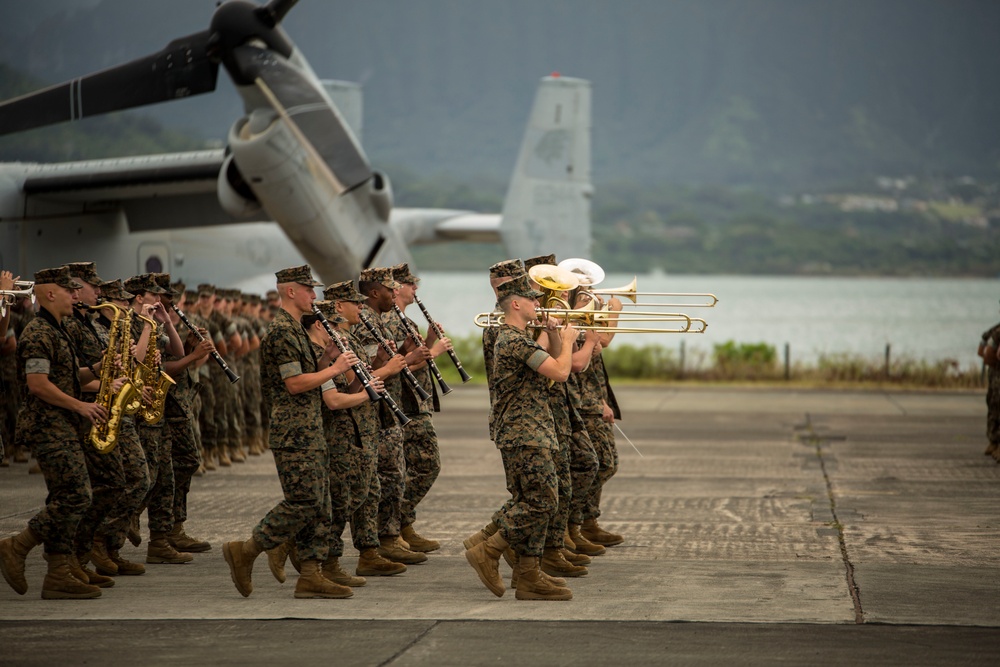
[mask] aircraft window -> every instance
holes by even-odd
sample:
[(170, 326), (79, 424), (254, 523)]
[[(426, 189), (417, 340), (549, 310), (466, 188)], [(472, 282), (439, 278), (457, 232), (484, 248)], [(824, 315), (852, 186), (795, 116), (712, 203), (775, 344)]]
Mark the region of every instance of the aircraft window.
[(145, 261), (145, 268), (147, 273), (159, 273), (163, 272), (163, 264), (161, 259), (156, 255), (152, 255)]

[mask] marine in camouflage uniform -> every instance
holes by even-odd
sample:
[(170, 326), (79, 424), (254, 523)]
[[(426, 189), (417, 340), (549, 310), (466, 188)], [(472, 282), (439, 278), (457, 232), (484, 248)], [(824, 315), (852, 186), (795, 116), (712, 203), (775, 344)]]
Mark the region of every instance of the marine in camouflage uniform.
[[(85, 564), (94, 546), (95, 535), (99, 527), (123, 502), (126, 485), (122, 456), (117, 446), (107, 452), (102, 453), (91, 443), (89, 434), (85, 437), (83, 449), (86, 460), (92, 495), (92, 503), (78, 526), (75, 555)], [(93, 314), (74, 307), (73, 316), (63, 319), (63, 326), (82, 365), (88, 367), (95, 376), (100, 376), (94, 369), (102, 364), (108, 341), (106, 331), (95, 324)], [(92, 262), (71, 263), (65, 267), (72, 277), (84, 285), (78, 292), (78, 303), (83, 307), (96, 307), (101, 281)], [(87, 402), (96, 402), (97, 390), (84, 392), (81, 399)]]
[[(981, 354), (986, 354), (984, 360), (988, 368), (988, 378), (986, 398), (987, 412), (986, 433), (989, 443), (985, 453), (1000, 463), (1000, 371), (997, 363), (996, 350), (1000, 349), (1000, 323), (983, 332), (982, 339)], [(988, 353), (985, 348), (990, 348)]]
[(264, 449), (262, 430), (260, 374), (260, 357), (259, 353), (260, 341), (266, 330), (265, 322), (260, 318), (260, 296), (247, 293), (244, 297), (245, 307), (242, 315), (247, 324), (247, 334), (249, 342), (249, 352), (244, 358), (244, 366), (246, 370), (245, 383), (243, 387), (244, 433), (244, 443), (251, 455), (260, 455)]
[(550, 404), (548, 386), (550, 379), (564, 382), (570, 372), (574, 329), (568, 326), (559, 332), (558, 357), (554, 359), (524, 328), (533, 317), (538, 297), (543, 294), (529, 287), (527, 276), (520, 276), (499, 286), (497, 292), (506, 321), (498, 333), (493, 363), (492, 380), (495, 393), (492, 409), (493, 439), (501, 454), (511, 500), (499, 513), (496, 533), (466, 551), (466, 557), (486, 586), (499, 597), (505, 590), (497, 568), (500, 555), (508, 546), (519, 556), (515, 567), (517, 599), (565, 600), (573, 597), (569, 590), (544, 577), (539, 568), (539, 559), (543, 554), (549, 525), (558, 506), (558, 480), (555, 458), (559, 445)]
[(271, 413), (269, 439), (284, 497), (254, 528), (249, 540), (224, 543), (223, 552), (237, 590), (246, 597), (252, 593), (252, 565), (262, 550), (270, 550), (294, 540), (302, 566), (295, 597), (350, 597), (351, 589), (328, 581), (319, 570), (329, 553), (330, 504), (327, 442), (324, 437), (321, 409), (323, 391), (333, 386), (333, 377), (343, 372), (353, 359), (353, 355), (340, 355), (331, 366), (326, 354), (318, 359), (299, 318), (312, 310), (316, 285), (308, 265), (277, 271), (276, 277), (283, 304), (268, 330), (261, 347), (262, 388), (269, 398)]
[[(402, 430), (395, 417), (384, 401), (380, 401), (379, 407), (382, 426), (378, 440), (378, 466), (381, 494), (379, 502), (379, 554), (395, 562), (414, 564), (425, 561), (427, 557), (422, 553), (411, 551), (400, 538), (402, 503), (405, 486), (405, 461)], [(361, 317), (377, 330), (381, 337), (391, 341), (393, 336), (385, 329), (382, 314), (391, 312), (395, 288), (399, 286), (393, 279), (389, 268), (380, 267), (363, 270), (359, 280), (359, 290), (367, 299), (362, 309)], [(361, 341), (369, 358), (373, 360), (374, 374), (384, 381), (386, 393), (400, 406), (402, 400), (402, 381), (400, 373), (405, 362), (398, 352), (390, 358), (379, 345), (378, 340), (364, 324), (357, 324), (351, 329)]]
[(25, 463), (29, 461), (29, 455), (25, 448), (14, 445), (15, 426), (25, 391), (24, 387), (18, 381), (16, 345), (27, 325), (35, 315), (28, 298), (19, 298), (10, 306), (8, 330), (0, 351), (0, 403), (3, 411), (0, 415), (0, 432), (7, 448), (4, 454), (17, 463)]
[[(229, 466), (233, 462), (241, 461), (242, 457), (236, 449), (241, 437), (237, 430), (237, 418), (235, 413), (239, 399), (237, 390), (218, 366), (213, 364), (209, 370), (215, 401), (213, 412), (215, 436), (220, 465)], [(228, 303), (228, 290), (216, 289), (215, 294), (215, 304), (210, 318), (221, 334), (222, 344), (217, 343), (217, 347), (229, 367), (236, 367), (236, 359), (243, 342), (236, 325), (226, 314)]]
[[(142, 415), (149, 404), (145, 405), (136, 415), (139, 436), (146, 458), (150, 479), (150, 487), (144, 502), (148, 518), (149, 538), (146, 557), (146, 564), (179, 564), (194, 560), (192, 554), (177, 551), (169, 542), (168, 535), (173, 529), (175, 479), (171, 451), (170, 434), (162, 417), (151, 423)], [(132, 277), (124, 282), (124, 289), (135, 295), (132, 305), (134, 311), (157, 322), (157, 336), (150, 334), (143, 362), (154, 359), (154, 351), (159, 351), (160, 363), (150, 366), (150, 387), (159, 384), (167, 355), (183, 356), (183, 345), (159, 297), (167, 291), (157, 283), (157, 274), (147, 273)], [(145, 325), (145, 321), (134, 318)]]
[(34, 545), (44, 544), (48, 570), (42, 589), (42, 598), (71, 599), (100, 597), (100, 589), (87, 583), (87, 574), (73, 575), (80, 568), (75, 561), (75, 539), (80, 522), (91, 504), (91, 491), (83, 448), (83, 438), (88, 430), (89, 422), (107, 418), (107, 412), (98, 405), (81, 401), (81, 383), (96, 379), (89, 370), (81, 369), (70, 341), (61, 323), (65, 317), (71, 316), (75, 290), (82, 286), (63, 268), (42, 270), (35, 274), (35, 292), (40, 308), (38, 316), (27, 325), (18, 344), (18, 376), (29, 390), (19, 412), (16, 437), (18, 444), (29, 446), (42, 471), (47, 489), (46, 506), (29, 521), (27, 528), (17, 535), (0, 541), (0, 569), (6, 581), (18, 593), (23, 595), (28, 587), (24, 574), (25, 559)]
[[(360, 555), (355, 573), (360, 576), (389, 576), (407, 571), (406, 565), (388, 560), (379, 555), (378, 510), (381, 489), (378, 471), (378, 438), (383, 426), (379, 406), (367, 401), (349, 409), (353, 425), (357, 427), (356, 436), (360, 446), (347, 448), (350, 455), (347, 516), (350, 522), (353, 545)], [(357, 324), (365, 297), (358, 293), (351, 280), (329, 285), (324, 291), (324, 298), (333, 304), (334, 312), (345, 320), (338, 325), (344, 341), (364, 365), (370, 367), (371, 361), (361, 340), (351, 332), (352, 326)], [(346, 374), (335, 378), (338, 391), (346, 392), (364, 389), (349, 385)]]
[[(404, 443), (405, 474), (404, 481), (404, 494), (401, 507), (401, 536), (411, 550), (425, 553), (440, 549), (439, 541), (428, 539), (417, 533), (413, 526), (416, 520), (416, 508), (430, 490), (440, 473), (441, 465), (438, 441), (431, 414), (441, 410), (427, 357), (432, 359), (450, 349), (450, 340), (438, 340), (436, 333), (432, 333), (419, 347), (407, 334), (402, 322), (395, 310), (383, 315), (385, 326), (398, 350), (407, 352), (406, 360), (409, 369), (427, 395), (422, 401), (417, 391), (407, 382), (403, 383), (401, 408), (410, 421), (402, 427)], [(405, 313), (406, 308), (413, 303), (419, 280), (411, 272), (407, 263), (392, 266), (392, 277), (400, 286), (394, 298), (400, 312)], [(416, 322), (407, 317), (410, 330), (420, 332)]]
[[(215, 413), (218, 399), (215, 389), (216, 374), (226, 375), (216, 363), (203, 364), (199, 369), (199, 396), (201, 404), (199, 415), (199, 430), (205, 468), (210, 471), (216, 469), (215, 463), (216, 459), (222, 460), (222, 449), (219, 444)], [(216, 319), (212, 315), (214, 308), (215, 288), (212, 284), (203, 283), (198, 286), (198, 299), (190, 315), (197, 316), (201, 320), (195, 324), (208, 330), (210, 339), (222, 355), (225, 345), (224, 339)], [(226, 465), (230, 464), (228, 455), (225, 456)]]

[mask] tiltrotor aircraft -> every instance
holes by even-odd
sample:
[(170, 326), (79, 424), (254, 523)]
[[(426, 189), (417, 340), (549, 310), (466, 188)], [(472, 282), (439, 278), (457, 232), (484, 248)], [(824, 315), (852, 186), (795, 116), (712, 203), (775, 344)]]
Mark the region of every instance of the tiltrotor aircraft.
[(580, 79), (550, 76), (541, 81), (501, 215), (448, 210), (394, 209), (390, 180), (372, 168), (356, 136), (327, 90), (279, 24), (297, 0), (273, 0), (262, 6), (243, 0), (230, 0), (217, 7), (206, 30), (174, 40), (158, 53), (0, 104), (0, 135), (214, 91), (220, 64), (231, 77), (244, 104), (246, 114), (232, 125), (226, 149), (55, 164), (0, 164), (0, 266), (28, 278), (34, 270), (74, 261), (95, 261), (103, 277), (125, 277), (148, 271), (164, 271), (191, 284), (203, 281), (238, 287), (281, 268), (307, 262), (325, 283), (355, 278), (363, 268), (409, 261), (409, 244), (456, 240), (503, 240), (511, 257), (556, 251), (568, 257), (590, 255), (590, 83)]

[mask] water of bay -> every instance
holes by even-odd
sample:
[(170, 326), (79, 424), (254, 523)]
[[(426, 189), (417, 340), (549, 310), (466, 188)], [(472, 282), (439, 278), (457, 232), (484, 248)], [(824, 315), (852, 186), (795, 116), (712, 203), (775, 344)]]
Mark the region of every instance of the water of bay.
[[(962, 369), (977, 365), (976, 347), (982, 333), (999, 320), (1000, 281), (993, 279), (960, 279), (729, 276), (638, 275), (638, 290), (650, 292), (708, 292), (720, 298), (716, 307), (677, 309), (709, 322), (705, 334), (624, 334), (615, 340), (641, 346), (653, 344), (678, 349), (683, 339), (688, 364), (710, 363), (713, 345), (732, 340), (738, 343), (766, 343), (775, 347), (780, 356), (788, 343), (793, 363), (814, 364), (821, 355), (851, 354), (875, 361), (883, 360), (887, 344), (893, 357), (928, 361), (955, 360)], [(492, 310), (494, 298), (485, 273), (422, 271), (418, 295), (431, 313), (453, 337), (479, 333), (472, 320), (477, 313)], [(601, 286), (614, 287), (627, 284), (633, 275), (609, 274)], [(420, 321), (419, 311), (409, 314)]]

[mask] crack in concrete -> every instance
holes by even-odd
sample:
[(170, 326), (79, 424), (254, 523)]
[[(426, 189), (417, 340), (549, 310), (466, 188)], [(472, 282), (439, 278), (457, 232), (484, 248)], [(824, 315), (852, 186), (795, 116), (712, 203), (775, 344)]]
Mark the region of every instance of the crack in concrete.
[[(806, 431), (798, 436), (800, 440), (815, 447), (816, 454), (824, 479), (834, 527), (836, 530), (843, 563), (845, 568), (845, 577), (854, 608), (856, 624), (865, 624), (864, 613), (860, 597), (860, 591), (854, 577), (854, 567), (847, 550), (843, 527), (838, 517), (836, 500), (823, 452), (823, 445), (831, 439), (818, 434), (812, 424), (810, 415), (806, 412), (805, 423), (796, 426), (796, 430)], [(845, 439), (838, 436), (833, 436), (834, 439)]]
[(408, 652), (413, 647), (420, 643), (427, 635), (431, 631), (441, 623), (441, 621), (434, 621), (422, 632), (418, 635), (410, 642), (401, 648), (393, 655), (384, 661), (379, 663), (379, 667), (384, 667), (394, 663)]

